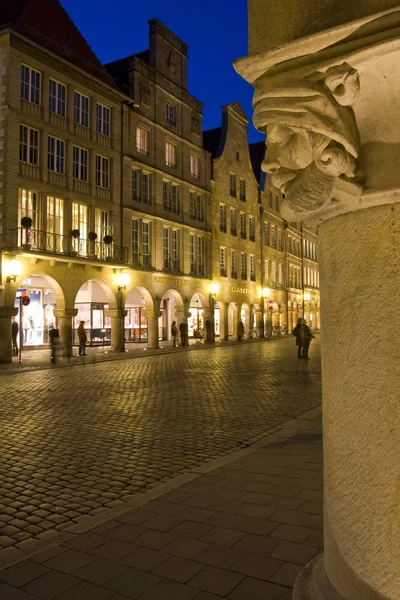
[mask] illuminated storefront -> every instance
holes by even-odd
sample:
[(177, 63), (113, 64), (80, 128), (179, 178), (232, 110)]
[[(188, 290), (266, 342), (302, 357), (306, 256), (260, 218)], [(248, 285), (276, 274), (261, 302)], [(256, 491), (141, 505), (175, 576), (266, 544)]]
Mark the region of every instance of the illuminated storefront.
[(50, 326), (57, 327), (57, 320), (54, 315), (54, 310), (56, 306), (55, 294), (44, 278), (37, 276), (33, 276), (24, 280), (17, 291), (14, 306), (19, 309), (19, 300), (20, 296), (27, 296), (30, 300), (30, 305), (22, 307), (22, 337), (24, 346), (38, 346), (49, 343), (49, 337), (48, 335)]
[(144, 343), (147, 342), (147, 320), (144, 308), (140, 307), (127, 307), (127, 315), (125, 318), (125, 340), (128, 342)]
[(77, 333), (77, 329), (81, 321), (84, 321), (84, 326), (87, 337), (87, 344), (92, 345), (111, 344), (111, 320), (107, 315), (109, 305), (105, 303), (88, 302), (82, 303), (76, 302), (74, 307), (78, 309), (78, 313), (74, 320), (74, 344), (77, 345), (79, 344)]

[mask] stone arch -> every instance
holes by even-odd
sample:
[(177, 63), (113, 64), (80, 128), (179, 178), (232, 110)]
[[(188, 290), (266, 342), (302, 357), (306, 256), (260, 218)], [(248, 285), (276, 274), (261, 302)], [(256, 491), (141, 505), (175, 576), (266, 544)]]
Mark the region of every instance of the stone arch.
[(112, 288), (108, 282), (100, 278), (90, 278), (82, 283), (79, 282), (75, 288), (74, 308), (77, 310), (77, 314), (74, 318), (73, 330), (74, 330), (73, 338), (74, 344), (78, 343), (76, 331), (80, 321), (85, 321), (85, 328), (89, 345), (98, 345), (106, 343), (111, 344), (111, 318), (107, 311), (115, 311), (118, 307), (118, 300)]
[(134, 290), (138, 290), (138, 292), (143, 296), (145, 310), (148, 312), (155, 312), (155, 303), (153, 298), (151, 294), (145, 287), (138, 285), (132, 284), (127, 290), (125, 296), (125, 306), (129, 301), (129, 297)]
[(64, 309), (66, 304), (66, 297), (67, 295), (63, 285), (57, 281), (54, 277), (41, 270), (36, 271), (32, 269), (27, 274), (26, 272), (18, 277), (15, 282), (12, 283), (8, 289), (7, 300), (7, 304), (13, 306), (17, 291), (23, 286), (25, 281), (34, 278), (41, 278), (48, 283), (50, 287), (54, 290), (55, 301), (57, 309)]
[(160, 298), (160, 310), (161, 314), (159, 318), (159, 336), (163, 340), (171, 340), (171, 325), (173, 321), (176, 321), (177, 327), (182, 322), (186, 322), (188, 317), (188, 309), (189, 301), (187, 298), (185, 301), (182, 295), (176, 288), (171, 287), (164, 291)]
[(125, 342), (148, 342), (148, 322), (149, 318), (154, 317), (156, 313), (154, 300), (150, 292), (142, 286), (133, 285), (126, 291), (124, 303), (124, 309), (126, 314), (124, 320)]

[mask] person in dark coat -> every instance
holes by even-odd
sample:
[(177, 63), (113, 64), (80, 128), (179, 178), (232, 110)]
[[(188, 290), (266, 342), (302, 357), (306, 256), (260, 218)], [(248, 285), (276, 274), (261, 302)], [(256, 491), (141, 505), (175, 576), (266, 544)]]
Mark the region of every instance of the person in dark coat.
[(296, 345), (298, 349), (298, 359), (302, 359), (303, 358), (302, 351), (303, 345), (302, 340), (300, 335), (300, 331), (302, 324), (303, 320), (302, 318), (298, 318), (297, 323), (295, 327), (292, 332), (292, 335), (296, 337)]
[(181, 346), (183, 347), (188, 345), (188, 324), (185, 322), (181, 322), (179, 326), (179, 329), (181, 341)]
[(60, 336), (59, 334), (59, 330), (51, 325), (50, 324), (49, 334), (51, 349), (50, 360), (52, 364), (56, 364), (57, 360), (57, 352), (59, 341)]
[(173, 347), (177, 347), (178, 345), (177, 343), (178, 329), (176, 325), (176, 321), (173, 321), (171, 327), (171, 334), (173, 345)]
[(309, 360), (308, 354), (309, 348), (311, 341), (314, 337), (312, 333), (305, 320), (304, 319), (300, 327), (300, 336), (303, 350), (303, 354), (302, 358), (305, 360)]
[(13, 318), (12, 325), (12, 344), (13, 354), (14, 356), (18, 356), (19, 349), (18, 348), (18, 342), (19, 326), (16, 320), (14, 319)]
[(240, 342), (241, 342), (244, 336), (244, 325), (242, 319), (240, 319), (238, 320), (237, 329), (237, 341)]

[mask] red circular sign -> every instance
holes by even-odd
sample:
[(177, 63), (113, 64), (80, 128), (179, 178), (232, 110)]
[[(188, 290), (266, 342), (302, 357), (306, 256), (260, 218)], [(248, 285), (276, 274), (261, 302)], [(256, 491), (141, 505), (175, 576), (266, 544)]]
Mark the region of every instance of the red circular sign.
[(269, 309), (270, 311), (274, 310), (272, 306), (270, 306)]
[(22, 297), (22, 303), (24, 306), (28, 306), (30, 303), (30, 298), (26, 296)]

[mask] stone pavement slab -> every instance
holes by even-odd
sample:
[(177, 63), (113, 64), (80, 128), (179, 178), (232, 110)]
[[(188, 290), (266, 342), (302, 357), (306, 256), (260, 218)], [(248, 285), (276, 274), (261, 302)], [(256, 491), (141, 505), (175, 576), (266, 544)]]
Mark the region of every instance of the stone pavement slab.
[[(312, 466), (322, 456), (321, 415), (318, 407), (289, 422), (283, 429), (260, 440), (248, 448), (215, 460), (187, 483), (176, 478), (176, 484), (143, 495), (130, 507), (108, 521), (106, 515), (102, 515), (103, 522), (91, 528), (89, 521), (81, 525), (82, 531), (28, 559), (0, 572), (0, 591), (5, 590), (3, 597), (30, 600), (124, 600), (131, 598), (145, 600), (171, 599), (178, 600), (215, 600), (222, 597), (231, 600), (290, 600), (295, 579), (304, 565), (322, 550), (321, 519), (318, 500), (307, 498), (307, 482), (315, 471)], [(254, 475), (270, 477), (271, 462), (286, 464), (288, 483), (261, 483), (269, 489), (248, 487)], [(238, 500), (219, 494), (226, 482), (234, 480), (244, 495)], [(214, 510), (187, 506), (188, 495), (213, 499)], [(281, 498), (298, 498), (299, 502), (288, 508), (275, 508)], [(301, 453), (304, 476), (294, 467)], [(318, 485), (312, 492), (321, 494), (323, 481), (318, 474)], [(302, 438), (305, 431), (315, 433), (307, 442)], [(233, 512), (232, 500), (239, 501), (242, 506)], [(175, 506), (171, 514), (163, 514), (166, 506)], [(207, 512), (188, 514), (188, 508)], [(259, 494), (266, 495), (261, 505)], [(269, 509), (262, 515), (258, 509)]]

